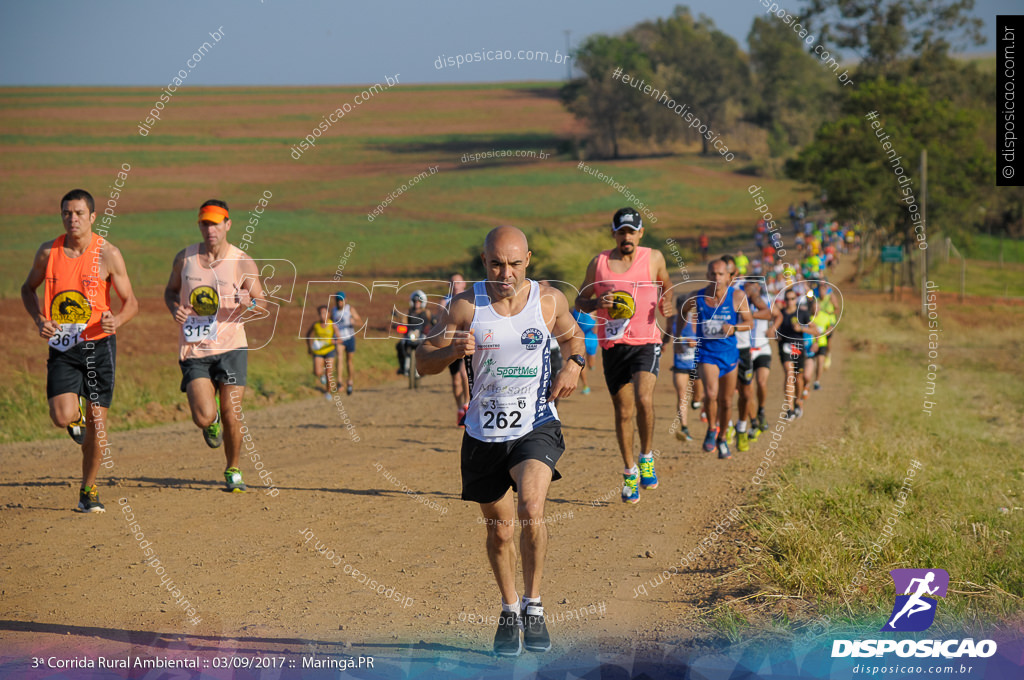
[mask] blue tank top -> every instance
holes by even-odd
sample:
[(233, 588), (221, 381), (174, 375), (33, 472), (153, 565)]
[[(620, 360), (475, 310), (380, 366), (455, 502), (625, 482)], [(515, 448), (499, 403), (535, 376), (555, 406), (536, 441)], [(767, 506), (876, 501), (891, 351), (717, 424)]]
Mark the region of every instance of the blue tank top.
[(695, 297), (697, 316), (696, 332), (700, 340), (698, 355), (698, 361), (702, 361), (702, 357), (713, 356), (727, 358), (733, 355), (738, 356), (737, 340), (735, 332), (728, 337), (724, 337), (723, 324), (735, 325), (738, 320), (738, 314), (733, 303), (733, 289), (729, 289), (721, 305), (715, 308), (707, 304), (704, 297), (709, 288), (705, 288), (700, 295)]

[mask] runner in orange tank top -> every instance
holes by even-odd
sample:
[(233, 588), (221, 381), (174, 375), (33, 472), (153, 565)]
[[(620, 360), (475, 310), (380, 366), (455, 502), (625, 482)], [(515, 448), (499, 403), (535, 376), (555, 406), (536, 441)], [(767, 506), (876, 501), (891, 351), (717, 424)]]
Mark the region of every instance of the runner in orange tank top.
[[(67, 428), (72, 437), (82, 448), (82, 482), (77, 510), (89, 513), (106, 511), (98, 496), (96, 480), (101, 463), (109, 469), (114, 464), (107, 439), (107, 412), (113, 396), (116, 355), (116, 330), (137, 315), (138, 307), (121, 253), (104, 235), (91, 231), (96, 217), (94, 199), (88, 192), (76, 188), (61, 199), (61, 213), (66, 234), (41, 245), (21, 290), (23, 304), (50, 348), (47, 364), (47, 395), (51, 419), (56, 427)], [(109, 291), (112, 285), (121, 301), (121, 311), (116, 315), (111, 312)], [(44, 284), (44, 301), (41, 306), (36, 291)]]
[[(612, 219), (612, 233), (618, 247), (598, 254), (590, 263), (580, 293), (575, 302), (577, 310), (595, 315), (606, 383), (612, 396), (616, 419), (616, 435), (624, 464), (622, 502), (639, 502), (639, 488), (654, 489), (659, 484), (654, 469), (653, 439), (654, 427), (653, 394), (659, 367), (661, 348), (661, 332), (657, 324), (658, 309), (668, 318), (674, 313), (671, 297), (671, 285), (663, 255), (659, 251), (639, 246), (644, 232), (641, 215), (631, 208), (621, 208)], [(634, 436), (634, 413), (642, 449), (637, 462), (632, 449)]]
[(203, 240), (179, 252), (175, 257), (164, 297), (168, 309), (181, 328), (179, 332), (179, 363), (182, 373), (181, 391), (186, 393), (194, 422), (203, 432), (207, 445), (214, 449), (225, 443), (226, 468), (224, 473), (226, 489), (232, 492), (246, 492), (238, 464), (243, 440), (249, 452), (255, 449), (252, 436), (244, 426), (241, 405), (247, 380), (247, 344), (243, 320), (251, 313), (264, 310), (260, 305), (263, 296), (257, 265), (250, 256), (227, 241), (231, 223), (227, 203), (212, 198), (199, 207), (198, 226)]

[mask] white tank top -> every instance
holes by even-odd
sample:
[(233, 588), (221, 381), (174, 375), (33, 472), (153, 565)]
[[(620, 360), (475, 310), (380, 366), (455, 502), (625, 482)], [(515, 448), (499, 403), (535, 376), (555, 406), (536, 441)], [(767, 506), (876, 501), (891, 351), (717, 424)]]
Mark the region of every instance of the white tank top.
[(536, 281), (527, 280), (531, 288), (525, 307), (516, 315), (509, 317), (498, 314), (491, 305), (484, 282), (476, 282), (473, 286), (476, 307), (470, 331), (475, 335), (476, 348), (467, 367), (471, 399), (465, 422), (467, 433), (475, 439), (488, 442), (503, 442), (520, 438), (540, 426), (557, 418), (555, 407), (547, 399), (552, 380), (550, 358), (552, 339), (542, 314), (539, 286)]
[[(751, 332), (748, 330), (744, 331), (736, 331), (735, 335), (737, 342), (737, 349), (749, 349), (751, 346)], [(745, 296), (745, 294), (742, 281), (737, 281), (732, 288), (738, 291)], [(737, 322), (738, 323), (742, 322), (742, 319), (738, 317)], [(749, 307), (749, 300), (748, 302), (748, 309)]]
[(331, 317), (334, 324), (338, 330), (342, 340), (350, 339), (354, 334), (354, 330), (352, 322), (350, 305), (346, 303), (345, 307), (339, 311), (336, 306), (331, 311)]
[[(755, 319), (751, 339), (752, 346), (756, 349), (761, 349), (767, 346), (770, 351), (770, 345), (767, 336), (768, 327), (771, 321), (764, 319)], [(767, 295), (760, 295), (761, 299), (770, 310), (771, 307), (771, 298)], [(752, 307), (751, 312), (755, 311)]]

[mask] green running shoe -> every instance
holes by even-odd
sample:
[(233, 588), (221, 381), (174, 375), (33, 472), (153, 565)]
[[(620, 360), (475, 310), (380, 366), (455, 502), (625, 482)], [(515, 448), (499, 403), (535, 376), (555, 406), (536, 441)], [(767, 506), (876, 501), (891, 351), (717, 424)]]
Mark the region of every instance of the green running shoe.
[(80, 488), (79, 503), (76, 511), (82, 513), (101, 513), (105, 512), (105, 508), (98, 498), (98, 490), (96, 485)]
[(85, 417), (85, 405), (84, 398), (79, 397), (79, 418), (68, 425), (67, 430), (70, 436), (76, 444), (81, 445), (84, 443), (86, 426)]
[(635, 504), (640, 501), (638, 486), (639, 478), (639, 474), (623, 474), (622, 501)]
[(204, 439), (210, 448), (217, 448), (223, 443), (223, 427), (220, 419), (219, 398), (218, 399), (218, 407), (217, 416), (214, 422), (203, 430)]
[(225, 469), (224, 476), (227, 490), (234, 493), (242, 493), (247, 490), (245, 484), (243, 483), (242, 476), (239, 469), (235, 467)]
[(654, 455), (643, 456), (642, 454), (639, 458), (639, 466), (640, 474), (639, 485), (646, 490), (658, 488), (658, 479), (654, 469)]

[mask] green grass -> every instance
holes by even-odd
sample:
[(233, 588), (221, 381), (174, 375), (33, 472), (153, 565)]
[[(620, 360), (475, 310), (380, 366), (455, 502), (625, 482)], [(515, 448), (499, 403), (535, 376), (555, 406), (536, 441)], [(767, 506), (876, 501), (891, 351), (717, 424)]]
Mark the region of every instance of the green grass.
[[(892, 608), (891, 568), (939, 567), (950, 572), (950, 595), (945, 598), (929, 636), (941, 638), (962, 630), (990, 632), (1024, 615), (1024, 539), (1019, 530), (1024, 508), (1024, 464), (1012, 454), (1024, 433), (1024, 369), (1019, 359), (1022, 310), (993, 306), (940, 306), (937, 312), (942, 331), (935, 361), (939, 367), (934, 396), (926, 397), (928, 337), (926, 325), (906, 307), (859, 299), (845, 309), (841, 335), (854, 346), (845, 359), (853, 392), (840, 422), (810, 447), (787, 453), (788, 462), (772, 478), (750, 512), (749, 526), (759, 547), (748, 573), (764, 594), (799, 598), (808, 602), (807, 629), (812, 618), (824, 620), (821, 632), (852, 628), (877, 632)], [(922, 463), (893, 536), (856, 586), (851, 586), (872, 542), (878, 540), (894, 507), (913, 459)], [(926, 398), (935, 404), (929, 416), (921, 410)]]
[[(151, 356), (119, 352), (115, 398), (109, 412), (111, 432), (126, 431), (159, 423), (190, 420), (186, 397), (179, 389), (181, 374), (176, 362), (152, 361)], [(317, 397), (320, 393), (312, 373), (312, 361), (306, 352), (304, 343), (281, 336), (274, 345), (250, 352), (246, 402), (247, 408), (255, 409), (296, 399)], [(46, 408), (45, 378), (19, 370), (8, 379), (5, 390), (0, 395), (0, 413), (5, 426), (0, 431), (0, 443), (64, 438), (68, 435), (51, 424)], [(370, 342), (359, 342), (355, 367), (357, 389), (394, 376), (394, 343), (386, 341)]]

